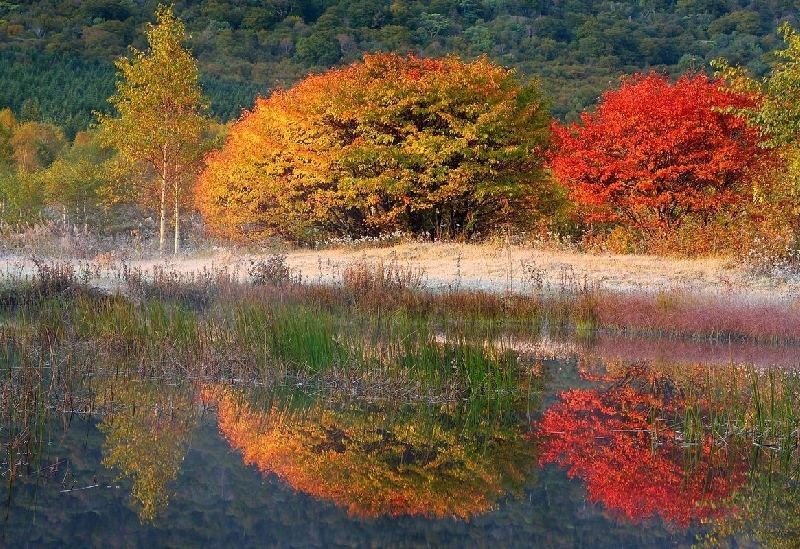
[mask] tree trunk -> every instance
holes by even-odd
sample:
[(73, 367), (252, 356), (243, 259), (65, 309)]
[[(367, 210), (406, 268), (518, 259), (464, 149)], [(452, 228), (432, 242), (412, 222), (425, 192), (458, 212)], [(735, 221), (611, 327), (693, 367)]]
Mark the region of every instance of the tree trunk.
[(167, 162), (167, 145), (165, 144), (162, 148), (162, 168), (161, 173), (162, 177), (161, 184), (161, 196), (159, 246), (159, 253), (163, 255), (165, 248), (166, 219), (167, 211), (167, 206), (166, 202), (167, 194), (168, 171)]
[(165, 247), (166, 216), (166, 182), (162, 177), (161, 194), (161, 201), (160, 222), (159, 245), (159, 253), (163, 254)]
[(174, 215), (175, 213), (174, 222), (174, 253), (176, 256), (179, 252), (179, 188), (178, 179), (175, 177), (174, 190)]

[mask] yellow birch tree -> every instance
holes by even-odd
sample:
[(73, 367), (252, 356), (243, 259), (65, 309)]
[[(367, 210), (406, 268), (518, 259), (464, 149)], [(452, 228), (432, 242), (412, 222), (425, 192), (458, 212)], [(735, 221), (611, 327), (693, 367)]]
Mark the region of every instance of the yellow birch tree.
[(158, 189), (160, 212), (159, 252), (164, 253), (168, 208), (171, 200), (174, 211), (174, 252), (178, 253), (180, 236), (180, 206), (198, 168), (204, 152), (204, 131), (210, 122), (207, 113), (208, 105), (201, 92), (197, 64), (190, 52), (181, 46), (186, 33), (183, 23), (174, 15), (172, 7), (159, 5), (156, 11), (156, 25), (151, 24), (146, 32), (149, 46), (146, 52), (131, 48), (132, 57), (123, 57), (115, 63), (118, 69), (117, 92), (109, 98), (119, 117), (98, 113), (100, 135), (104, 144), (116, 148), (122, 157), (131, 162), (147, 164), (158, 174)]

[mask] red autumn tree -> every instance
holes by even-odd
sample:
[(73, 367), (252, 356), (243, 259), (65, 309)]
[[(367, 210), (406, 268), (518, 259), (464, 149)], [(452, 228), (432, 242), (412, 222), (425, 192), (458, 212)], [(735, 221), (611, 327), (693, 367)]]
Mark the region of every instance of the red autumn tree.
[(572, 390), (560, 394), (560, 402), (550, 407), (538, 423), (538, 429), (545, 441), (539, 463), (555, 463), (568, 468), (567, 475), (571, 478), (577, 477), (585, 482), (590, 502), (603, 504), (611, 511), (636, 522), (658, 515), (667, 521), (685, 528), (693, 521), (719, 516), (727, 510), (718, 504), (725, 501), (744, 482), (747, 463), (739, 456), (714, 447), (710, 432), (702, 434), (697, 442), (684, 447), (684, 437), (677, 427), (664, 420), (668, 417), (680, 417), (687, 406), (684, 399), (677, 395), (668, 396), (654, 389), (660, 382), (644, 378), (643, 373), (634, 369), (622, 374), (615, 384), (606, 389)]
[(555, 149), (551, 165), (558, 179), (567, 186), (574, 200), (588, 211), (586, 221), (617, 221), (629, 224), (647, 234), (658, 234), (678, 226), (688, 216), (696, 216), (704, 223), (741, 200), (741, 183), (760, 152), (757, 131), (747, 126), (745, 120), (729, 112), (729, 108), (744, 108), (752, 105), (752, 98), (723, 88), (721, 83), (701, 74), (681, 76), (673, 85), (666, 76), (653, 72), (623, 79), (621, 87), (607, 92), (603, 95), (595, 112), (582, 114), (582, 125), (554, 126)]
[(320, 232), (338, 235), (374, 235), (398, 230), (447, 237), (470, 234), (523, 218), (557, 200), (543, 168), (542, 150), (549, 141), (549, 116), (537, 82), (522, 84), (512, 72), (483, 59), (467, 63), (454, 58), (426, 59), (388, 54), (366, 55), (363, 62), (306, 78), (289, 90), (275, 92), (267, 99), (258, 99), (255, 108), (233, 126), (223, 149), (208, 158), (207, 167), (196, 188), (197, 201), (206, 222), (216, 233), (236, 238), (259, 238), (276, 234), (294, 238), (312, 237)]

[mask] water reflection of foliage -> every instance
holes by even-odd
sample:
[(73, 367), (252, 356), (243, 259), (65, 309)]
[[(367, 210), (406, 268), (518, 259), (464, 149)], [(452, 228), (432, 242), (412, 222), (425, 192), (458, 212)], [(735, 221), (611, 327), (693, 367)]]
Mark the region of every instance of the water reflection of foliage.
[(718, 445), (708, 419), (713, 416), (713, 404), (689, 395), (669, 378), (639, 366), (597, 379), (605, 384), (599, 389), (565, 391), (561, 396), (561, 401), (550, 408), (538, 423), (539, 430), (546, 438), (540, 463), (553, 462), (568, 468), (567, 475), (585, 480), (590, 501), (603, 504), (610, 510), (636, 522), (657, 515), (683, 528), (693, 521), (720, 516), (727, 510), (719, 504), (725, 501), (745, 482), (746, 460), (736, 445)]
[(534, 449), (523, 437), (519, 421), (510, 421), (508, 416), (482, 415), (483, 420), (476, 422), (467, 402), (446, 404), (405, 406), (390, 402), (363, 404), (354, 403), (324, 404), (321, 400), (299, 411), (276, 401), (262, 408), (247, 403), (243, 394), (229, 389), (209, 388), (205, 395), (216, 403), (220, 430), (232, 447), (242, 450), (245, 463), (254, 464), (265, 474), (273, 473), (297, 490), (332, 501), (358, 516), (403, 515), (468, 518), (492, 509), (504, 494), (518, 490), (531, 476), (535, 466)]
[[(43, 476), (41, 457), (43, 447), (47, 444), (48, 434), (43, 426), (52, 421), (55, 409), (60, 409), (69, 397), (73, 403), (71, 390), (74, 384), (57, 378), (52, 366), (53, 354), (30, 353), (26, 345), (7, 337), (3, 332), (0, 347), (0, 477), (8, 480), (9, 491), (18, 477)], [(69, 423), (70, 415), (62, 415), (64, 422)]]
[(703, 540), (702, 546), (728, 545), (732, 538), (737, 543), (747, 539), (767, 547), (796, 548), (800, 539), (800, 375), (797, 371), (776, 369), (762, 370), (731, 370), (727, 372), (727, 384), (741, 387), (733, 396), (734, 401), (727, 411), (725, 422), (734, 437), (744, 441), (749, 448), (749, 467), (746, 484), (726, 502), (733, 511), (713, 523), (714, 528)]
[[(29, 434), (39, 432), (44, 417), (54, 411), (91, 417), (99, 412), (107, 439), (103, 462), (133, 480), (134, 497), (142, 503), (142, 518), (151, 518), (166, 499), (164, 489), (177, 472), (190, 423), (185, 402), (175, 405), (183, 396), (153, 393), (152, 383), (187, 380), (212, 382), (234, 378), (244, 383), (271, 384), (285, 380), (333, 385), (337, 390), (362, 395), (394, 394), (437, 401), (484, 398), (496, 407), (505, 406), (502, 396), (528, 382), (519, 380), (520, 368), (511, 352), (494, 350), (490, 344), (494, 323), (475, 320), (465, 313), (458, 327), (439, 326), (431, 316), (404, 311), (379, 311), (376, 316), (336, 300), (337, 293), (327, 288), (297, 289), (295, 297), (262, 292), (227, 281), (222, 286), (237, 294), (228, 301), (215, 301), (220, 289), (209, 273), (197, 286), (217, 289), (195, 302), (192, 292), (178, 292), (190, 283), (158, 275), (158, 286), (171, 289), (155, 299), (143, 295), (134, 300), (83, 290), (58, 294), (42, 293), (7, 311), (0, 305), (0, 315), (8, 319), (1, 334), (18, 346), (27, 363), (8, 372), (3, 387), (12, 393), (16, 403), (2, 409), (12, 428), (0, 432), (0, 436), (14, 436), (12, 449), (30, 451), (31, 458), (5, 460), (14, 465), (36, 458)], [(172, 412), (166, 413), (167, 397), (174, 399)], [(490, 343), (467, 344), (473, 337)], [(148, 409), (161, 411), (150, 417), (143, 410)]]
[(167, 504), (169, 496), (168, 485), (176, 479), (188, 445), (192, 431), (197, 421), (196, 407), (189, 392), (150, 382), (136, 381), (121, 381), (107, 388), (108, 399), (103, 405), (109, 409), (98, 428), (106, 435), (103, 450), (103, 466), (119, 469), (122, 477), (133, 479), (131, 496), (141, 504), (140, 517), (144, 520), (153, 520), (157, 512)]

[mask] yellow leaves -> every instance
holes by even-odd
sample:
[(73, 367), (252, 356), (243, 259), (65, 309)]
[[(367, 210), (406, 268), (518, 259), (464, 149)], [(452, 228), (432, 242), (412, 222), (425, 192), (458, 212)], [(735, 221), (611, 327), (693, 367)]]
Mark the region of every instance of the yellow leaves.
[[(489, 223), (497, 212), (496, 202), (476, 195), (476, 188), (493, 186), (498, 169), (504, 170), (503, 187), (494, 194), (508, 194), (511, 180), (520, 182), (513, 194), (521, 196), (541, 167), (541, 159), (522, 155), (545, 145), (548, 135), (547, 117), (538, 95), (529, 92), (522, 103), (512, 73), (483, 59), (469, 64), (452, 57), (436, 60), (385, 54), (366, 55), (364, 62), (306, 78), (290, 90), (276, 92), (271, 98), (259, 100), (254, 110), (234, 125), (223, 155), (212, 156), (197, 193), (208, 194), (202, 187), (214, 187), (219, 195), (240, 195), (241, 182), (229, 175), (225, 163), (251, 166), (254, 179), (247, 183), (257, 189), (249, 199), (226, 204), (227, 211), (201, 199), (201, 211), (215, 230), (229, 235), (244, 231), (257, 238), (270, 234), (296, 234), (308, 229), (347, 233), (351, 236), (397, 229), (441, 232), (434, 224), (447, 223), (451, 229), (467, 226), (466, 219), (484, 219)], [(256, 200), (262, 213), (259, 220), (244, 221)], [(435, 197), (440, 194), (454, 197), (457, 185), (461, 194), (457, 202), (441, 203)], [(305, 211), (306, 218), (298, 218), (292, 211)], [(244, 137), (251, 132), (261, 137), (259, 147), (254, 136)], [(445, 218), (436, 214), (436, 209), (449, 212)], [(437, 191), (445, 185), (452, 189), (444, 194)], [(306, 208), (297, 203), (304, 199)]]
[(98, 428), (107, 436), (103, 446), (103, 466), (119, 469), (122, 477), (132, 478), (132, 497), (141, 504), (140, 517), (144, 520), (153, 520), (156, 514), (169, 500), (167, 485), (176, 479), (196, 418), (195, 408), (189, 395), (165, 391), (160, 387), (132, 382), (113, 387), (116, 399), (106, 404), (115, 411), (105, 416)]
[(189, 51), (182, 48), (181, 44), (185, 34), (184, 26), (173, 14), (171, 8), (160, 5), (157, 10), (157, 26), (150, 25), (147, 35), (150, 48), (145, 52), (133, 50), (133, 59), (123, 58), (117, 62), (118, 70), (117, 92), (109, 100), (119, 113), (119, 119), (99, 114), (101, 135), (107, 145), (113, 146), (133, 160), (151, 162), (159, 172), (164, 159), (161, 154), (165, 143), (170, 143), (175, 157), (166, 160), (171, 165), (182, 166), (191, 162), (198, 153), (197, 148), (208, 121), (204, 113), (207, 106), (200, 92), (198, 68)]
[(347, 508), (349, 513), (366, 516), (411, 514), (435, 517), (455, 516), (465, 519), (488, 510), (506, 491), (506, 478), (521, 478), (514, 466), (513, 452), (524, 454), (526, 463), (535, 464), (526, 450), (528, 444), (516, 434), (483, 447), (462, 432), (460, 428), (431, 424), (429, 412), (413, 413), (389, 420), (381, 410), (366, 413), (358, 407), (341, 410), (316, 406), (299, 413), (287, 413), (276, 406), (262, 412), (242, 403), (242, 395), (225, 388), (207, 388), (204, 394), (216, 403), (220, 431), (233, 447), (242, 451), (245, 463), (256, 465), (264, 474), (273, 473), (296, 489), (317, 497), (328, 499)]

